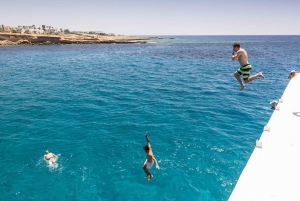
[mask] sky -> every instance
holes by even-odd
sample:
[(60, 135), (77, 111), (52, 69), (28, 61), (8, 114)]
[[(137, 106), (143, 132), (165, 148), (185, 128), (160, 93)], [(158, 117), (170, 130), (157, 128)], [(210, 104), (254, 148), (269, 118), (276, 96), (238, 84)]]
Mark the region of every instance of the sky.
[(27, 26), (34, 25), (39, 28), (43, 25), (75, 31), (102, 31), (106, 33), (122, 34), (127, 35), (300, 35), (300, 0), (249, 0), (245, 1), (241, 0), (237, 1), (229, 0), (134, 0), (75, 0), (71, 1), (67, 0), (51, 0), (47, 1), (35, 0), (20, 1), (12, 0), (0, 0), (0, 25), (11, 26)]

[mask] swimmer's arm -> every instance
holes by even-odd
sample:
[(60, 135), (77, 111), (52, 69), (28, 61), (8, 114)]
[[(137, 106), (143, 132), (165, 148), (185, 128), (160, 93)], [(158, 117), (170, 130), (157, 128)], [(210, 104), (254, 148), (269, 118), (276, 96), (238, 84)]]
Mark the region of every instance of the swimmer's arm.
[(154, 156), (153, 155), (153, 159), (156, 165), (156, 168), (159, 169), (160, 169), (159, 164), (158, 166), (158, 162)]
[(145, 134), (145, 135), (147, 142), (147, 146), (148, 144), (149, 149), (151, 149), (151, 146), (150, 141), (148, 137), (148, 133)]
[(238, 60), (239, 56), (240, 58), (241, 52), (239, 51), (236, 52), (238, 53), (234, 54), (234, 50), (232, 53), (232, 61), (234, 61)]

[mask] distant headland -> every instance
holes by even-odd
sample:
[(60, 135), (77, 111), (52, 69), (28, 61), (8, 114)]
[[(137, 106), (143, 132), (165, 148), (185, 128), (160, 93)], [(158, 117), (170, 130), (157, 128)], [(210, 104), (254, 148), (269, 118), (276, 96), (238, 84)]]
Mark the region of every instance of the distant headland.
[(124, 44), (129, 43), (147, 43), (145, 40), (158, 39), (154, 37), (128, 36), (122, 35), (117, 35), (110, 33), (109, 34), (99, 31), (91, 31), (87, 32), (77, 31), (71, 31), (68, 29), (57, 29), (51, 26), (42, 25), (41, 27), (36, 27), (35, 25), (29, 26), (21, 26), (15, 27), (0, 25), (0, 46), (15, 45), (43, 45), (58, 44), (56, 45), (65, 44), (90, 44), (113, 43), (120, 43)]

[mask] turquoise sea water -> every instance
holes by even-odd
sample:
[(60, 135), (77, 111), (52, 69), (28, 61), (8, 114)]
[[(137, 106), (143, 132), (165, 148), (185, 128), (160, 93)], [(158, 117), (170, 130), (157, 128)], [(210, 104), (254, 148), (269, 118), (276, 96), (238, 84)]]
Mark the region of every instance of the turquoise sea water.
[[(111, 44), (89, 45), (0, 47), (0, 169), (0, 200), (218, 200), (227, 200), (254, 148), (255, 140), (259, 138), (272, 113), (269, 102), (280, 97), (288, 83), (287, 77), (290, 70), (300, 70), (300, 36), (176, 36), (175, 39), (162, 39), (150, 44)], [(240, 65), (231, 61), (232, 42), (240, 42), (247, 51), (253, 68), (251, 74), (262, 71), (267, 79), (258, 79), (247, 85), (243, 91), (239, 91), (239, 84), (232, 75)], [(146, 143), (144, 133), (148, 131), (154, 153), (162, 169), (157, 170), (154, 165), (150, 171), (154, 176), (152, 181), (146, 180), (142, 167), (145, 160), (145, 154), (142, 148)], [(49, 168), (42, 159), (45, 149), (60, 155), (57, 168)]]

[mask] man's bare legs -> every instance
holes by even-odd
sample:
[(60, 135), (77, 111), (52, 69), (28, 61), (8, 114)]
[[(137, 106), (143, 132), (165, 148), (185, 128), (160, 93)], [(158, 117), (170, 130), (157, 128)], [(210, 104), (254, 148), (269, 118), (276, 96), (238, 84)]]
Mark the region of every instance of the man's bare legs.
[(235, 72), (234, 75), (235, 78), (237, 79), (241, 86), (240, 90), (243, 90), (245, 86), (241, 79), (239, 74), (237, 73), (239, 72)]
[(146, 174), (146, 177), (150, 178), (148, 179), (151, 180), (153, 176), (152, 176), (146, 167), (146, 164), (142, 167)]
[(265, 78), (262, 73), (263, 72), (261, 72), (257, 73), (257, 74), (250, 77), (246, 80), (245, 79), (245, 83), (248, 83), (252, 81), (258, 77), (260, 77), (264, 79)]
[[(256, 78), (260, 77), (264, 79), (265, 78), (263, 74), (261, 73), (263, 72), (261, 72), (257, 73), (257, 74), (250, 77), (246, 80), (245, 79), (245, 83), (249, 83), (256, 79)], [(239, 72), (235, 72), (234, 75), (236, 79), (237, 79), (241, 86), (240, 90), (243, 90), (245, 86), (241, 79), (239, 74), (237, 73)]]

